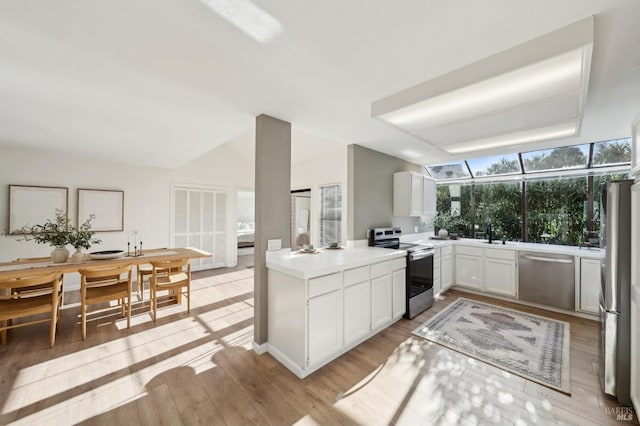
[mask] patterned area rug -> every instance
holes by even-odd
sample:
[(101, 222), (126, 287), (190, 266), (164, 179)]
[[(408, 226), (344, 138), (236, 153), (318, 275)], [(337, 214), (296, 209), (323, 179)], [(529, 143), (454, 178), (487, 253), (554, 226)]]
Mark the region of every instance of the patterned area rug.
[(570, 394), (570, 336), (569, 323), (462, 298), (460, 298), (412, 332), (417, 335), (517, 375), (565, 393)]

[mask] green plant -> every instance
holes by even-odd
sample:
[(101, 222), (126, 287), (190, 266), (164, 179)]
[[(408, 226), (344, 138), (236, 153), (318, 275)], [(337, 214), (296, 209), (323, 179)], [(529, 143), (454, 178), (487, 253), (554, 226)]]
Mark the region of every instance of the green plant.
[(101, 240), (93, 237), (94, 233), (91, 229), (91, 221), (95, 218), (95, 214), (91, 214), (87, 220), (77, 229), (72, 227), (72, 232), (69, 239), (69, 243), (75, 247), (73, 248), (80, 249), (80, 248), (89, 249), (92, 244), (97, 244), (101, 242)]
[(465, 234), (469, 227), (469, 222), (461, 216), (454, 216), (447, 212), (438, 212), (436, 216), (433, 218), (432, 223), (435, 231), (441, 229), (445, 229), (452, 233)]
[(39, 244), (48, 244), (52, 246), (61, 248), (69, 244), (73, 245), (76, 249), (83, 248), (88, 249), (93, 244), (101, 243), (101, 240), (92, 238), (94, 233), (91, 230), (91, 222), (96, 216), (92, 214), (78, 229), (72, 226), (68, 217), (62, 210), (56, 209), (55, 214), (55, 220), (47, 219), (45, 223), (31, 226), (26, 225), (19, 230), (24, 234), (23, 240), (28, 241), (32, 240)]

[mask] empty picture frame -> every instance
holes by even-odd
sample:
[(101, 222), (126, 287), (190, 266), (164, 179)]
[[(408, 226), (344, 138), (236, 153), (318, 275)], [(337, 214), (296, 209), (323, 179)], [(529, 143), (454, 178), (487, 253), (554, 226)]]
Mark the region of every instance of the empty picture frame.
[(26, 226), (43, 225), (48, 219), (55, 222), (56, 214), (56, 209), (60, 210), (66, 215), (68, 212), (68, 188), (64, 187), (36, 186), (20, 185), (9, 185), (9, 201), (8, 230), (10, 234), (22, 234), (21, 229)]
[(77, 222), (78, 227), (82, 225), (93, 213), (95, 216), (91, 223), (91, 230), (96, 232), (121, 231), (124, 229), (124, 191), (120, 190), (78, 189)]

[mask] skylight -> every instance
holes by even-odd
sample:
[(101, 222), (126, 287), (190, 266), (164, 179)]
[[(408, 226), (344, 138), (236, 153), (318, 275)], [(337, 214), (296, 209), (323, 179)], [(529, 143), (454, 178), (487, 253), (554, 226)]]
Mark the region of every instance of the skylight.
[(606, 169), (616, 168), (623, 169), (631, 164), (631, 138), (623, 138), (605, 141), (546, 149), (521, 153), (516, 153), (472, 159), (444, 164), (425, 166), (433, 178), (444, 181), (471, 179), (478, 179), (482, 180), (495, 176), (503, 176), (498, 180), (506, 180), (521, 179), (524, 174), (531, 177), (547, 172), (572, 174), (579, 173), (581, 169), (587, 171), (591, 170), (590, 174), (597, 173), (591, 168), (597, 168), (599, 173)]

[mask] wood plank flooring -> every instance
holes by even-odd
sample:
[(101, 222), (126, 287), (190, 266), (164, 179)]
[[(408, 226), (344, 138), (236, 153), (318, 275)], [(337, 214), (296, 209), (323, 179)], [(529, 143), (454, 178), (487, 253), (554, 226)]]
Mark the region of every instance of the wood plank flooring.
[[(11, 331), (8, 345), (0, 347), (0, 424), (191, 425), (287, 425), (291, 424), (436, 425), (473, 425), (480, 424), (523, 425), (572, 424), (582, 425), (639, 424), (635, 421), (616, 421), (617, 403), (600, 392), (597, 375), (598, 323), (457, 291), (447, 292), (432, 308), (410, 321), (402, 320), (301, 381), (268, 354), (257, 355), (250, 349), (253, 338), (253, 269), (241, 268), (194, 273), (192, 311), (188, 316), (185, 302), (180, 306), (165, 302), (154, 325), (149, 312), (148, 298), (135, 304), (131, 329), (126, 329), (126, 320), (121, 318), (117, 307), (90, 316), (87, 340), (82, 342), (77, 304), (67, 305), (62, 313), (55, 348), (49, 349), (46, 323)], [(411, 335), (412, 330), (460, 296), (471, 298), (571, 322), (571, 397)]]

